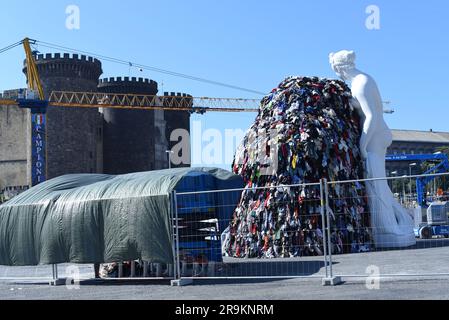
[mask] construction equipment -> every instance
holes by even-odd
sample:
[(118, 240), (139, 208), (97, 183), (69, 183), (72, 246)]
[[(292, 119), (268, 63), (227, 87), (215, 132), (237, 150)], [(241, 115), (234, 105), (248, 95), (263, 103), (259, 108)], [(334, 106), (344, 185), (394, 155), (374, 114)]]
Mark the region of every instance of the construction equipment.
[(45, 181), (48, 175), (47, 158), (47, 123), (46, 115), (48, 107), (79, 108), (95, 108), (99, 109), (108, 108), (139, 110), (162, 110), (179, 111), (202, 114), (206, 112), (257, 112), (260, 100), (256, 99), (193, 97), (185, 94), (167, 95), (162, 96), (120, 93), (64, 92), (45, 92), (39, 75), (37, 51), (32, 50), (31, 45), (36, 44), (36, 40), (27, 38), (4, 49), (0, 49), (0, 53), (18, 46), (23, 46), (25, 53), (26, 61), (27, 89), (19, 90), (17, 98), (0, 100), (0, 106), (24, 108), (31, 109), (31, 140), (32, 150), (31, 159), (33, 171), (31, 182), (33, 186)]
[[(416, 181), (417, 197), (418, 204), (420, 205), (419, 212), (418, 221), (415, 221), (416, 224), (414, 230), (416, 237), (424, 239), (430, 239), (434, 236), (449, 237), (449, 222), (448, 218), (449, 206), (449, 202), (434, 201), (427, 207), (426, 195), (425, 190), (426, 185), (433, 181), (437, 177), (428, 175), (449, 172), (449, 163), (448, 156), (443, 153), (436, 153), (434, 154), (423, 154), (409, 155), (405, 154), (401, 155), (390, 155), (386, 156), (386, 161), (406, 161), (410, 162), (414, 161), (422, 163), (425, 162), (435, 162), (435, 166), (425, 172), (422, 177), (417, 177)], [(426, 222), (420, 223), (422, 219), (421, 207), (426, 211)]]
[[(79, 92), (67, 92), (59, 91), (47, 92), (48, 96), (44, 96), (44, 90), (38, 72), (35, 55), (37, 51), (32, 51), (31, 44), (37, 44), (39, 41), (26, 38), (21, 41), (0, 50), (1, 53), (23, 44), (26, 57), (28, 88), (19, 94), (18, 99), (0, 99), (0, 106), (16, 106), (30, 109), (32, 114), (32, 136), (42, 140), (33, 141), (33, 145), (41, 146), (32, 159), (46, 159), (45, 139), (46, 135), (46, 112), (48, 107), (79, 108), (97, 108), (104, 109), (108, 108), (138, 110), (159, 110), (180, 111), (201, 114), (208, 112), (259, 112), (260, 99), (226, 98), (194, 97), (187, 95), (162, 95), (164, 96), (119, 93)], [(210, 83), (223, 85), (237, 89), (239, 87), (208, 81)], [(190, 76), (194, 80), (206, 80)], [(46, 172), (44, 165), (39, 171)], [(257, 92), (245, 89), (246, 91)]]
[(28, 89), (20, 93), (18, 98), (16, 101), (17, 105), (22, 108), (30, 108), (32, 113), (41, 114), (45, 114), (48, 103), (45, 99), (42, 84), (40, 80), (37, 68), (32, 51), (30, 45), (30, 38), (25, 38), (22, 42), (25, 51), (26, 57), (26, 62), (28, 67), (27, 78)]
[[(414, 161), (422, 163), (425, 162), (436, 162), (435, 166), (434, 166), (422, 174), (424, 175), (428, 175), (449, 172), (449, 160), (447, 155), (443, 153), (437, 153), (433, 154), (417, 154), (411, 155), (407, 154), (397, 155), (386, 155), (386, 161), (403, 161), (412, 162)], [(426, 185), (433, 181), (437, 176), (426, 176), (424, 177), (418, 177), (416, 180), (417, 200), (419, 205), (424, 206), (426, 205), (425, 189)]]
[(100, 108), (113, 108), (147, 110), (164, 110), (187, 111), (194, 113), (204, 114), (206, 112), (258, 112), (260, 99), (224, 98), (192, 97), (187, 95), (179, 96), (157, 96), (126, 94), (79, 92), (51, 92), (48, 100), (45, 100), (44, 93), (31, 47), (29, 43), (36, 43), (36, 41), (26, 38), (17, 44), (22, 44), (25, 50), (27, 69), (28, 67), (27, 78), (28, 89), (24, 92), (20, 92), (18, 99), (0, 99), (0, 106), (17, 106), (21, 108), (29, 108), (34, 113), (45, 114), (48, 106), (57, 107)]
[(226, 98), (193, 97), (187, 96), (160, 96), (125, 94), (95, 93), (87, 92), (72, 92), (52, 91), (48, 101), (24, 99), (10, 100), (12, 99), (0, 99), (0, 105), (7, 106), (16, 105), (20, 107), (29, 107), (37, 105), (43, 109), (47, 106), (60, 107), (85, 108), (111, 108), (124, 109), (147, 110), (159, 110), (188, 111), (192, 113), (204, 114), (206, 112), (257, 112), (260, 100), (256, 99)]
[(419, 224), (419, 226), (414, 229), (416, 237), (419, 237), (425, 239), (429, 239), (434, 236), (438, 236), (442, 237), (449, 238), (449, 218), (448, 220), (449, 202), (444, 202), (438, 201), (431, 203), (427, 210), (427, 222)]
[[(44, 95), (30, 43), (35, 44), (41, 41), (26, 38), (1, 50), (3, 52), (22, 44), (25, 50), (28, 69), (27, 76), (28, 88), (25, 92), (20, 94), (19, 99), (14, 100), (10, 99), (0, 99), (0, 106), (7, 106), (16, 105), (23, 108), (30, 108), (33, 113), (45, 114), (47, 106), (58, 107), (100, 108), (114, 108), (144, 110), (164, 110), (187, 111), (192, 113), (203, 114), (206, 112), (259, 112), (260, 99), (224, 98), (199, 97), (183, 96), (154, 96), (123, 94), (113, 94), (82, 92), (51, 92), (48, 101), (44, 100)], [(392, 110), (384, 110), (385, 114), (395, 112)], [(188, 77), (195, 80), (200, 78), (192, 77)], [(210, 83), (219, 84), (218, 82), (210, 81)], [(225, 85), (234, 88), (239, 88), (234, 86)], [(257, 92), (251, 90), (245, 91)], [(391, 102), (384, 102), (388, 104)]]

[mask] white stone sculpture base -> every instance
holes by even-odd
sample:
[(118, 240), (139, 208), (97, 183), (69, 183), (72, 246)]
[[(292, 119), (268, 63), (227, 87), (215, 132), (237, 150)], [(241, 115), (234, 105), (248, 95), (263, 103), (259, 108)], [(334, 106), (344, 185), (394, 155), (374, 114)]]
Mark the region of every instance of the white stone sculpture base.
[[(367, 192), (369, 196), (369, 204), (371, 216), (371, 222), (373, 238), (376, 248), (403, 248), (412, 246), (416, 244), (414, 229), (414, 222), (413, 217), (408, 210), (401, 206), (394, 197), (390, 189), (386, 180), (379, 180), (366, 182)], [(385, 162), (384, 157), (380, 157), (376, 153), (368, 152), (366, 167), (368, 178), (372, 178), (372, 174), (381, 178), (385, 170)]]
[(379, 233), (373, 232), (374, 241), (376, 248), (404, 248), (412, 246), (416, 244), (416, 241), (414, 232), (407, 234), (403, 234), (401, 235), (395, 234)]

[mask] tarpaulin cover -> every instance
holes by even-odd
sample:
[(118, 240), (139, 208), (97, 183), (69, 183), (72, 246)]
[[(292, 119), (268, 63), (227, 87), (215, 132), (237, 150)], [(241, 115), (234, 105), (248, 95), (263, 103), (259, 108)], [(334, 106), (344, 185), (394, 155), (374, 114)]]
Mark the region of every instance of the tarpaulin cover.
[(225, 170), (214, 168), (178, 168), (174, 169), (118, 175), (88, 174), (65, 175), (45, 182), (23, 193), (0, 206), (0, 265), (30, 265), (64, 263), (96, 263), (122, 261), (137, 259), (158, 263), (171, 263), (173, 258), (170, 221), (171, 213), (170, 193), (177, 188), (179, 182), (201, 172), (216, 177), (216, 189), (241, 186), (241, 178)]

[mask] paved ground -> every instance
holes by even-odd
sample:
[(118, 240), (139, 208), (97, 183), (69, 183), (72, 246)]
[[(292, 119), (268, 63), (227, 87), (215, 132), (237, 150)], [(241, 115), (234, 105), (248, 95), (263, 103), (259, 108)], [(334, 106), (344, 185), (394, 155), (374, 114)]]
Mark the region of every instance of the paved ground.
[(176, 300), (180, 299), (207, 300), (221, 299), (226, 300), (244, 299), (249, 300), (292, 300), (353, 299), (359, 300), (368, 299), (449, 299), (449, 278), (445, 279), (424, 280), (409, 280), (381, 281), (379, 290), (368, 290), (364, 281), (357, 281), (353, 280), (337, 287), (322, 287), (319, 280), (304, 280), (300, 279), (271, 281), (259, 281), (207, 282), (197, 281), (193, 286), (179, 287), (170, 287), (167, 283), (137, 284), (125, 284), (121, 285), (107, 284), (91, 284), (81, 285), (79, 289), (70, 290), (64, 286), (50, 287), (48, 285), (0, 283), (0, 299), (63, 299), (67, 300), (76, 299), (90, 300), (103, 299), (163, 299)]
[[(223, 299), (227, 300), (244, 299), (254, 300), (321, 299), (449, 299), (449, 247), (436, 246), (433, 241), (430, 245), (422, 245), (422, 249), (380, 252), (335, 256), (333, 262), (334, 273), (343, 276), (344, 284), (336, 287), (321, 287), (321, 277), (325, 274), (324, 264), (320, 257), (311, 257), (279, 261), (262, 261), (226, 259), (229, 265), (233, 265), (228, 273), (242, 276), (254, 274), (277, 275), (287, 276), (299, 272), (316, 278), (281, 280), (246, 280), (242, 279), (222, 280), (195, 280), (194, 285), (183, 287), (170, 287), (167, 280), (137, 281), (110, 280), (104, 281), (82, 281), (79, 289), (70, 289), (66, 286), (50, 287), (42, 280), (52, 275), (50, 266), (36, 267), (0, 267), (0, 299), (176, 299), (193, 299), (198, 300)], [(366, 284), (366, 277), (378, 271), (383, 275), (401, 275), (401, 277), (387, 277), (380, 280), (379, 289), (369, 290)], [(92, 265), (80, 265), (79, 268), (82, 280), (93, 276)], [(65, 277), (68, 265), (59, 265), (59, 274)], [(15, 277), (31, 277), (33, 281), (14, 281)]]

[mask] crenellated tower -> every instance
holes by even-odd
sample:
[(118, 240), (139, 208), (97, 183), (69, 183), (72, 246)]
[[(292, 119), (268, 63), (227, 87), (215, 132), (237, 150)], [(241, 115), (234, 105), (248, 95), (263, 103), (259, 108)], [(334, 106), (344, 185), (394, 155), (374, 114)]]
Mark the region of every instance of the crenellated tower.
[[(166, 148), (166, 142), (164, 138), (155, 134), (157, 127), (156, 123), (165, 127), (162, 110), (147, 110), (111, 109), (105, 108), (102, 110), (104, 117), (104, 136), (103, 143), (104, 165), (104, 173), (111, 174), (121, 174), (153, 170), (159, 167), (158, 156), (155, 151), (157, 145)], [(117, 77), (115, 78), (106, 78), (99, 81), (98, 88), (98, 92), (106, 93), (127, 94), (156, 95), (158, 91), (158, 87), (157, 82), (149, 79), (130, 77)]]
[[(75, 108), (49, 107), (47, 113), (47, 179), (65, 174), (76, 173), (99, 173), (103, 171), (102, 164), (102, 152), (101, 148), (103, 136), (102, 119), (98, 109), (88, 108)], [(98, 80), (102, 72), (101, 62), (97, 59), (83, 55), (53, 53), (55, 54), (36, 55), (36, 62), (46, 98), (54, 91), (96, 92)], [(23, 72), (27, 73), (27, 67), (25, 62)]]

